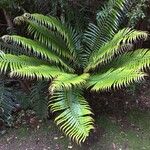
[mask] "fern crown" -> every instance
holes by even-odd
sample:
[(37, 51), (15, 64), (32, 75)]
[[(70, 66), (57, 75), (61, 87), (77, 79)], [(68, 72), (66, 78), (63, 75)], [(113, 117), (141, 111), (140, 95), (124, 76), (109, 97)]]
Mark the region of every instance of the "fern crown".
[[(124, 16), (124, 13), (128, 11), (128, 7), (127, 6), (128, 0), (109, 0), (109, 4), (104, 6), (102, 10), (97, 15), (97, 25), (90, 23), (87, 31), (83, 35), (79, 34), (76, 30), (60, 21), (54, 17), (50, 16), (46, 16), (39, 14), (31, 14), (27, 13), (14, 19), (15, 24), (19, 24), (23, 23), (27, 24), (27, 31), (32, 38), (31, 39), (16, 35), (11, 35), (3, 36), (2, 39), (5, 46), (2, 46), (2, 51), (0, 57), (0, 71), (7, 74), (8, 70), (11, 77), (16, 77), (34, 79), (51, 81), (49, 91), (52, 96), (49, 106), (53, 112), (59, 112), (59, 114), (55, 120), (58, 126), (70, 137), (79, 143), (84, 142), (87, 137), (89, 136), (90, 130), (94, 128), (91, 109), (83, 94), (83, 90), (88, 88), (92, 91), (98, 91), (120, 88), (128, 85), (133, 82), (143, 79), (146, 75), (143, 70), (150, 65), (150, 51), (147, 49), (138, 49), (133, 52), (133, 44), (141, 39), (146, 40), (148, 36), (147, 32), (134, 30), (135, 29), (126, 28), (119, 30), (120, 24)], [(11, 50), (9, 46), (13, 47)]]

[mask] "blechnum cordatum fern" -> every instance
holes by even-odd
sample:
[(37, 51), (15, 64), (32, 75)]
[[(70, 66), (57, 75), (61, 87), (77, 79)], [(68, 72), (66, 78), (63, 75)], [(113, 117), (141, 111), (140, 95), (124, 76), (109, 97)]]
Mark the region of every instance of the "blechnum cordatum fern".
[(6, 73), (10, 72), (10, 77), (18, 77), (50, 81), (49, 92), (51, 96), (49, 107), (50, 106), (52, 112), (57, 112), (58, 116), (54, 120), (60, 128), (62, 130), (70, 137), (78, 143), (84, 142), (90, 132), (90, 130), (94, 128), (91, 109), (82, 92), (87, 89), (94, 91), (100, 91), (119, 88), (126, 86), (131, 83), (143, 79), (146, 75), (143, 71), (144, 67), (149, 67), (150, 63), (150, 51), (147, 49), (139, 49), (132, 52), (133, 44), (139, 40), (143, 39), (147, 39), (148, 34), (142, 31), (138, 31), (127, 28), (119, 30), (120, 24), (127, 9), (126, 5), (128, 1), (122, 0), (110, 0), (109, 2), (97, 16), (97, 25), (90, 24), (88, 29), (83, 36), (70, 27), (51, 16), (47, 17), (39, 14), (25, 14), (16, 18), (15, 19), (15, 23), (19, 24), (23, 22), (27, 24), (27, 32), (31, 35), (32, 39), (27, 38), (15, 35), (7, 35), (2, 37), (3, 42), (18, 48), (16, 51), (6, 48), (3, 50), (8, 50), (1, 53), (0, 58), (0, 68), (1, 72)]

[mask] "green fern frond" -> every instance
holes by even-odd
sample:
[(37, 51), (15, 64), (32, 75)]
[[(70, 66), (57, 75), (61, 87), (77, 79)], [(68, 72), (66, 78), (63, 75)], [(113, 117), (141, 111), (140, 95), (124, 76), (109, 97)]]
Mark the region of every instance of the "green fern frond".
[(96, 51), (106, 43), (111, 40), (116, 33), (117, 33), (120, 28), (120, 25), (125, 17), (130, 7), (130, 0), (109, 0), (105, 6), (97, 13), (97, 25), (90, 23), (87, 31), (85, 32), (84, 37), (85, 40), (84, 40), (87, 46), (87, 47), (84, 52), (86, 54), (85, 61), (84, 63), (87, 64), (92, 53)]
[(88, 83), (88, 87), (92, 87), (91, 89), (92, 91), (109, 90), (112, 88), (117, 89), (115, 88), (120, 88), (124, 86), (126, 86), (130, 84), (135, 81), (138, 81), (144, 79), (144, 77), (147, 75), (143, 72), (137, 71), (135, 69), (123, 68), (119, 68), (117, 69), (111, 69), (104, 73), (103, 74), (99, 74), (91, 76), (91, 77)]
[(73, 70), (72, 68), (67, 65), (67, 64), (62, 61), (64, 60), (60, 60), (62, 59), (56, 55), (56, 54), (49, 50), (45, 46), (40, 44), (39, 42), (29, 39), (27, 39), (27, 38), (15, 35), (9, 36), (6, 35), (1, 38), (6, 42), (13, 42), (21, 46), (27, 51), (28, 51), (29, 54), (31, 54), (33, 50), (33, 54), (38, 57), (43, 57), (41, 58), (46, 59), (50, 61), (50, 62), (54, 62), (55, 63), (60, 64), (68, 70), (72, 72)]
[(10, 76), (13, 76), (17, 77), (26, 78), (32, 79), (36, 78), (40, 80), (41, 79), (45, 79), (49, 80), (56, 77), (60, 75), (64, 75), (62, 74), (65, 73), (56, 67), (44, 65), (40, 65), (38, 66), (28, 66), (18, 69), (14, 69), (16, 70), (11, 71)]
[(87, 43), (87, 45), (89, 41), (90, 43), (89, 43), (91, 50), (99, 49), (98, 48), (103, 44), (112, 38), (114, 34), (118, 31), (120, 24), (121, 20), (124, 18), (125, 14), (129, 8), (125, 6), (128, 4), (126, 3), (130, 0), (109, 0), (109, 2), (105, 5), (101, 11), (97, 13), (97, 22), (98, 26), (95, 25), (90, 23), (87, 31), (85, 34), (85, 39), (87, 35), (88, 38), (89, 36)]
[(115, 54), (122, 52), (123, 47), (121, 46), (127, 45), (133, 43), (138, 40), (141, 39), (146, 39), (148, 35), (146, 32), (142, 31), (138, 31), (129, 29), (130, 28), (126, 28), (121, 30), (116, 34), (115, 35), (112, 40), (108, 42), (96, 51), (91, 55), (88, 66), (86, 67), (85, 72), (90, 71), (88, 70), (96, 68), (99, 64), (101, 64), (106, 63), (112, 59)]
[[(54, 17), (50, 16), (45, 16), (41, 14), (32, 14), (26, 13), (23, 16), (25, 21), (26, 20), (33, 20), (37, 22), (38, 24), (43, 25), (49, 29), (55, 30), (59, 32), (63, 37), (67, 44), (69, 49), (70, 49), (74, 57), (77, 55), (75, 55), (76, 51), (75, 53), (76, 47), (76, 43), (78, 42), (79, 38), (79, 37), (76, 31), (70, 27), (68, 27), (64, 24), (63, 24), (58, 20)], [(17, 20), (19, 20), (18, 18)]]
[(87, 73), (85, 73), (81, 75), (71, 74), (64, 74), (59, 76), (55, 79), (53, 81), (51, 87), (54, 91), (55, 89), (58, 90), (63, 89), (61, 88), (69, 89), (73, 87), (80, 87), (81, 85), (83, 86), (87, 81), (90, 75)]
[(130, 69), (131, 68), (137, 70), (139, 70), (150, 67), (150, 50), (148, 49), (139, 49), (137, 50), (132, 52), (128, 52), (117, 58), (112, 62), (112, 66), (115, 68), (116, 67), (126, 67)]
[(47, 65), (49, 64), (44, 61), (40, 60), (36, 58), (30, 57), (23, 55), (17, 55), (19, 56), (10, 54), (2, 54), (4, 53), (0, 54), (0, 71), (6, 73), (6, 71), (10, 71), (8, 70), (13, 71), (24, 67), (31, 66), (38, 66), (44, 64), (42, 65)]
[(63, 37), (61, 37), (57, 34), (56, 33), (49, 30), (45, 27), (43, 25), (41, 26), (35, 22), (33, 21), (27, 21), (29, 25), (28, 28), (29, 35), (30, 34), (34, 36), (34, 39), (39, 39), (37, 40), (44, 44), (48, 47), (55, 51), (60, 55), (61, 55), (66, 58), (73, 59), (75, 58), (73, 57), (72, 56), (72, 55), (65, 42), (62, 38)]
[(85, 99), (81, 94), (81, 90), (80, 92), (74, 89), (66, 91), (61, 91), (55, 92), (51, 100), (50, 106), (52, 111), (55, 112), (60, 112), (60, 115), (57, 116), (55, 120), (58, 126), (59, 125), (61, 130), (65, 132), (66, 136), (67, 135), (78, 143), (84, 142), (87, 137), (89, 136), (90, 130), (94, 128), (93, 125), (93, 120), (91, 116), (92, 114), (90, 107)]
[(97, 23), (99, 27), (101, 34), (101, 39), (104, 35), (106, 37), (103, 37), (107, 40), (110, 40), (119, 29), (121, 23), (124, 18), (130, 7), (130, 0), (109, 0), (105, 6), (103, 7), (101, 11), (97, 13)]

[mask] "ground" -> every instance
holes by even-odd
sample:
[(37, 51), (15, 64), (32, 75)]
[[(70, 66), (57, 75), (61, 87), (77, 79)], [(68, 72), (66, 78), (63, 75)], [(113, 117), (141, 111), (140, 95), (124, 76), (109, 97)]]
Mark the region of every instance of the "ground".
[(22, 127), (19, 129), (15, 129), (11, 130), (4, 136), (0, 138), (0, 150), (65, 150), (69, 149), (76, 150), (150, 150), (150, 121), (149, 123), (150, 116), (150, 112), (146, 111), (132, 110), (126, 117), (119, 119), (112, 116), (106, 116), (100, 117), (96, 119), (96, 126), (95, 131), (91, 134), (89, 138), (85, 143), (80, 146), (72, 142), (61, 133), (52, 121), (46, 123), (46, 125), (41, 124), (39, 129), (29, 129), (26, 127)]
[[(0, 138), (0, 150), (65, 150), (69, 149), (76, 150), (150, 150), (150, 106), (150, 80), (148, 80), (142, 84), (137, 86), (137, 90), (134, 90), (135, 86), (129, 88), (126, 94), (124, 90), (118, 93), (118, 92), (111, 94), (112, 93), (107, 94), (107, 99), (106, 101), (105, 93), (101, 93), (101, 101), (100, 105), (103, 105), (105, 109), (100, 111), (99, 108), (103, 107), (96, 105), (95, 128), (95, 129), (85, 143), (81, 145), (78, 145), (72, 142), (61, 133), (53, 122), (54, 121), (49, 121), (46, 123), (42, 123), (36, 128), (28, 128), (27, 126), (23, 126), (18, 129), (9, 129), (5, 135)], [(95, 95), (91, 98), (96, 100), (93, 101), (99, 100), (100, 95)], [(141, 107), (135, 107), (135, 109), (132, 105), (137, 105)], [(93, 106), (96, 104), (89, 101)], [(106, 111), (107, 109), (107, 113), (103, 113)]]

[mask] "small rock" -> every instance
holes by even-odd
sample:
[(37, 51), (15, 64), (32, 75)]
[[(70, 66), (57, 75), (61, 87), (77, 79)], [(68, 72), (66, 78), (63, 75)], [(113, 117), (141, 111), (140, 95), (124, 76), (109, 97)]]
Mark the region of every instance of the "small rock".
[(58, 138), (59, 137), (54, 137), (54, 140), (57, 140)]
[(64, 138), (64, 136), (60, 136), (60, 139)]
[(70, 145), (69, 144), (68, 149), (72, 149), (74, 147)]
[(3, 135), (6, 133), (6, 130), (2, 130), (1, 132), (0, 130), (0, 134)]

